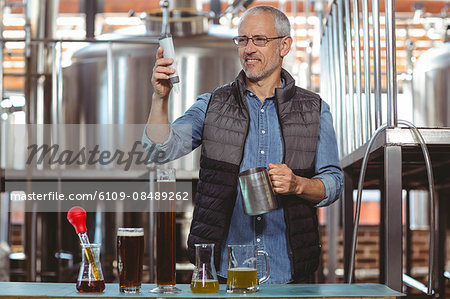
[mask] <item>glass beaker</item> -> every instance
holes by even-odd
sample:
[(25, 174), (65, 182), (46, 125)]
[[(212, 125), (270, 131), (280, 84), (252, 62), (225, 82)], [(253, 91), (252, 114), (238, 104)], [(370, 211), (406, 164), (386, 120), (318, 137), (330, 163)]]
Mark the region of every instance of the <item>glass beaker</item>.
[(100, 252), (101, 244), (82, 244), (82, 260), (78, 278), (76, 287), (79, 292), (93, 293), (102, 292), (105, 288), (105, 284), (100, 261)]
[(196, 262), (190, 286), (191, 291), (194, 293), (217, 293), (219, 289), (219, 284), (214, 263), (214, 244), (195, 244), (196, 254)]

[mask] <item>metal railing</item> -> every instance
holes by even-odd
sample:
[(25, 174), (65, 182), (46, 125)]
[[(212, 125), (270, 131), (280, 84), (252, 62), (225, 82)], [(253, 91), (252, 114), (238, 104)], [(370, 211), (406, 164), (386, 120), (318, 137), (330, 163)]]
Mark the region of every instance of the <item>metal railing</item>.
[[(325, 18), (325, 24), (322, 31), (320, 59), (321, 75), (320, 91), (323, 97), (329, 101), (337, 134), (339, 149), (341, 158), (348, 155), (368, 141), (377, 128), (381, 126), (381, 69), (379, 0), (372, 0), (372, 35), (369, 24), (369, 0), (361, 0), (362, 19), (359, 12), (360, 0), (334, 0), (329, 6), (329, 10)], [(387, 119), (389, 127), (397, 127), (397, 95), (395, 51), (396, 47), (395, 32), (395, 13), (394, 0), (386, 0), (386, 29), (387, 101)], [(373, 74), (371, 70), (370, 37), (373, 41)]]

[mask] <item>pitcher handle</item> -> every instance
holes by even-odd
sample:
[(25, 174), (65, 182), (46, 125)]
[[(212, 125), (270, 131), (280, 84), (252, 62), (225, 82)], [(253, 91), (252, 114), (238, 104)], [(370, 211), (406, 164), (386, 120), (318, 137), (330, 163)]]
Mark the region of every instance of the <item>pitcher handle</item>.
[(258, 280), (259, 285), (260, 284), (263, 283), (269, 279), (270, 277), (270, 271), (269, 258), (268, 253), (262, 250), (257, 250), (257, 255), (262, 255), (264, 256), (265, 264), (265, 275)]

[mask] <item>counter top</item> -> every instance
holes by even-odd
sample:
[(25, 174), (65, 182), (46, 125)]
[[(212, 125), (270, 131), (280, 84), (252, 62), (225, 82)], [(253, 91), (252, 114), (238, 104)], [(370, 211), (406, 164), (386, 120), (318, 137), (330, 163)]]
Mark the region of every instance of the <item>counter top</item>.
[[(167, 298), (173, 297), (178, 298), (238, 298), (242, 297), (271, 298), (315, 298), (319, 297), (336, 298), (342, 297), (363, 298), (392, 298), (404, 295), (391, 289), (384, 285), (378, 284), (298, 284), (276, 285), (260, 285), (260, 291), (254, 294), (228, 294), (225, 290), (226, 285), (221, 284), (219, 292), (215, 294), (192, 294), (189, 284), (180, 284), (176, 286), (183, 291), (175, 295), (166, 295)], [(143, 284), (140, 294), (134, 295), (126, 295), (119, 293), (118, 284), (114, 283), (107, 284), (104, 293), (78, 293), (75, 287), (75, 283), (38, 283), (16, 282), (0, 282), (0, 298), (12, 298), (16, 299), (23, 298), (90, 298), (149, 297), (157, 297), (161, 298), (162, 296), (149, 293), (149, 290), (156, 286), (153, 284)]]

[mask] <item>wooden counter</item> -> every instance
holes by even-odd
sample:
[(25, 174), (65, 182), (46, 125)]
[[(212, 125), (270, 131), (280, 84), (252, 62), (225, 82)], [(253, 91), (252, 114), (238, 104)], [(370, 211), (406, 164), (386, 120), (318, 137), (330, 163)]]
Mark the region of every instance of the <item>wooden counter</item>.
[[(300, 284), (276, 285), (264, 285), (260, 286), (260, 291), (254, 294), (241, 295), (233, 294), (227, 294), (225, 290), (226, 285), (220, 285), (220, 291), (216, 294), (193, 294), (188, 284), (181, 284), (176, 286), (183, 291), (179, 294), (165, 297), (186, 298), (240, 298), (244, 297), (269, 298), (369, 298), (393, 298), (405, 295), (392, 290), (385, 285), (375, 284)], [(153, 284), (143, 284), (140, 295), (126, 295), (119, 293), (118, 283), (106, 284), (106, 290), (102, 293), (78, 293), (75, 287), (75, 283), (36, 283), (14, 282), (0, 282), (0, 298), (5, 299), (34, 298), (32, 299), (45, 298), (112, 298), (157, 297), (161, 298), (161, 295), (155, 295), (148, 292), (156, 286)]]

